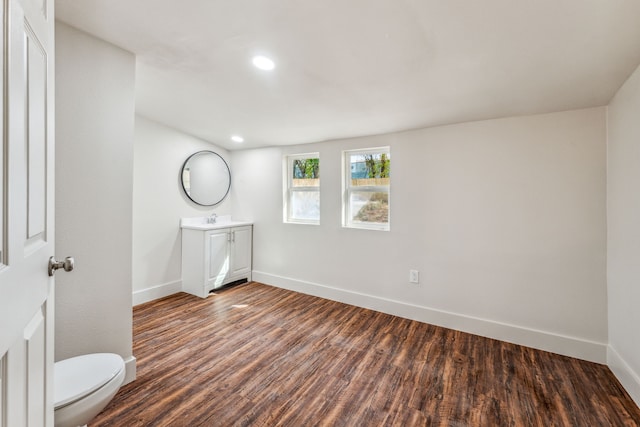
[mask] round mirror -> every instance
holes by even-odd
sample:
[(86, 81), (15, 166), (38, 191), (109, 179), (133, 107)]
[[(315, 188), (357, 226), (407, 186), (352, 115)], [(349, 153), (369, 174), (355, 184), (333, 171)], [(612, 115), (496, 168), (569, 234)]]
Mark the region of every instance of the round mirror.
[(211, 151), (200, 151), (189, 156), (183, 165), (181, 176), (183, 189), (188, 197), (194, 202), (199, 205), (206, 206), (212, 206), (221, 202), (229, 192), (231, 180), (230, 171), (228, 165), (222, 157), (216, 153)]

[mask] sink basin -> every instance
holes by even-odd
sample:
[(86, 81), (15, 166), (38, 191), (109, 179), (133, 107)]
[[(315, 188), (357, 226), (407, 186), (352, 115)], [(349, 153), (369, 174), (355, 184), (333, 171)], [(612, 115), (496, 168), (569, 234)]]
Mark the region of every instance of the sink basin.
[(232, 220), (231, 215), (221, 215), (216, 218), (215, 223), (209, 223), (209, 216), (189, 218), (181, 218), (180, 226), (182, 228), (200, 230), (210, 230), (222, 228), (226, 228), (247, 225), (251, 225), (251, 222), (245, 221), (240, 221)]

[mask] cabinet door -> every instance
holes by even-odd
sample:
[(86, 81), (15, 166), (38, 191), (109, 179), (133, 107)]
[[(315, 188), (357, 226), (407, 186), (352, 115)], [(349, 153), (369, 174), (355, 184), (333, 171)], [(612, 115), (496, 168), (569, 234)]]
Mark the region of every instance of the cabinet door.
[(230, 274), (231, 277), (245, 275), (251, 272), (252, 248), (252, 227), (249, 226), (245, 227), (240, 227), (232, 229), (231, 261)]
[(230, 234), (228, 230), (222, 231), (213, 231), (208, 233), (209, 257), (209, 276), (208, 284), (210, 289), (221, 286), (228, 274), (229, 270), (229, 244)]

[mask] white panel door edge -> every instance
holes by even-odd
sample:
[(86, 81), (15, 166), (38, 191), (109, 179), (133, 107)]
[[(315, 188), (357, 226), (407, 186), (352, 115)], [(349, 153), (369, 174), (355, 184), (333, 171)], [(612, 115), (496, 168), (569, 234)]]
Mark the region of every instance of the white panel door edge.
[(3, 0), (0, 36), (2, 40), (3, 102), (1, 106), (2, 146), (0, 160), (0, 229), (0, 375), (0, 427), (34, 426), (53, 426), (53, 311), (54, 280), (47, 275), (47, 263), (54, 250), (54, 17), (52, 0)]

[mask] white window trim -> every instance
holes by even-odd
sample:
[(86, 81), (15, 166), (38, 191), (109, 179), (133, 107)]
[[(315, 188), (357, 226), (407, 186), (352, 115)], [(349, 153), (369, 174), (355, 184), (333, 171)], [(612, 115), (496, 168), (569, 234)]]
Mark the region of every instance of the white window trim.
[[(380, 147), (362, 149), (346, 150), (342, 152), (343, 176), (343, 225), (344, 228), (348, 228), (383, 231), (390, 231), (391, 217), (391, 182), (389, 186), (367, 186), (351, 187), (351, 169), (349, 159), (351, 154), (390, 154), (390, 146)], [(388, 223), (378, 223), (356, 222), (352, 221), (352, 217), (350, 199), (351, 192), (355, 190), (362, 192), (388, 192), (389, 204)]]
[(316, 158), (320, 159), (320, 152), (314, 152), (310, 153), (297, 154), (289, 155), (285, 155), (284, 164), (284, 168), (283, 166), (285, 176), (283, 180), (284, 186), (283, 223), (294, 224), (320, 225), (320, 217), (316, 220), (308, 219), (301, 219), (291, 218), (291, 196), (293, 192), (302, 191), (316, 191), (320, 194), (320, 187), (311, 186), (297, 187), (293, 187), (293, 164), (294, 160), (303, 159)]

